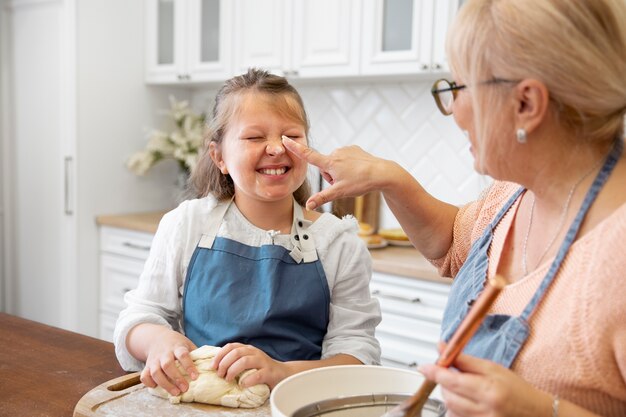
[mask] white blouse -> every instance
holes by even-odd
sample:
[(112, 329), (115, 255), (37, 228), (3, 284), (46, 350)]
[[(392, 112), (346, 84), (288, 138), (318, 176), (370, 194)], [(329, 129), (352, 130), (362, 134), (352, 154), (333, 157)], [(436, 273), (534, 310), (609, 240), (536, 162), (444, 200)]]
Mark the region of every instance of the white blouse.
[[(349, 354), (365, 364), (380, 364), (380, 346), (374, 334), (381, 317), (379, 302), (370, 296), (369, 283), (372, 271), (370, 255), (364, 243), (356, 234), (358, 228), (356, 220), (352, 217), (340, 219), (329, 213), (324, 213), (308, 229), (315, 239), (318, 254), (327, 279), (330, 292), (330, 312), (328, 328), (322, 344), (322, 359), (341, 354)], [(139, 280), (138, 287), (125, 295), (126, 308), (121, 312), (116, 324), (114, 335), (116, 355), (122, 367), (128, 371), (140, 370), (145, 365), (130, 355), (126, 348), (126, 336), (133, 327), (141, 323), (151, 323), (163, 325), (183, 333), (182, 296), (189, 262), (202, 234), (206, 231), (209, 217), (217, 204), (215, 197), (209, 196), (201, 199), (187, 200), (164, 216), (154, 237), (149, 255)], [(254, 226), (242, 215), (235, 204), (231, 204), (218, 231), (218, 236), (235, 240), (250, 246), (258, 246), (274, 243), (291, 250), (293, 246), (289, 235), (272, 233)]]

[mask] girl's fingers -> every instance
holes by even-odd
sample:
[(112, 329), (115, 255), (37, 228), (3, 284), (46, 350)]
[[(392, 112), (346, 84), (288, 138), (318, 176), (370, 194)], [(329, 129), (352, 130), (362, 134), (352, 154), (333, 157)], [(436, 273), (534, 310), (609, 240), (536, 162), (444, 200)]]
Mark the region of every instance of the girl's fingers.
[[(178, 390), (181, 392), (186, 392), (188, 388), (188, 384), (180, 370), (176, 365), (176, 359), (173, 354), (171, 354), (161, 359), (161, 369), (163, 370), (165, 378), (170, 382), (173, 382)], [(155, 378), (155, 380), (159, 385), (164, 387), (159, 380)], [(177, 393), (172, 395), (178, 395)]]
[(182, 369), (184, 369), (191, 379), (194, 380), (198, 377), (198, 372), (190, 356), (189, 351), (186, 347), (180, 346), (174, 350), (174, 355), (178, 360)]
[(159, 386), (166, 390), (170, 394), (175, 396), (180, 395), (181, 391), (177, 386), (173, 384), (163, 371), (160, 365), (156, 365), (149, 367), (150, 376), (155, 383)]
[(155, 388), (157, 385), (156, 383), (151, 376), (149, 367), (146, 366), (141, 372), (140, 375), (140, 379), (142, 383), (146, 386), (151, 388)]

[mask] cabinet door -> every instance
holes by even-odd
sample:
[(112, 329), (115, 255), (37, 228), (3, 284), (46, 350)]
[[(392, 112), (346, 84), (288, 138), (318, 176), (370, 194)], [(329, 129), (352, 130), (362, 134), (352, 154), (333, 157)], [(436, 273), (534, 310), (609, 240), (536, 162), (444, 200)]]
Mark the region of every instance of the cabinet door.
[(185, 45), (186, 55), (186, 71), (183, 77), (185, 81), (199, 82), (206, 81), (223, 81), (231, 76), (231, 50), (232, 46), (230, 33), (233, 29), (232, 23), (232, 2), (228, 0), (184, 0), (188, 7), (186, 20), (187, 36), (188, 40)]
[(361, 0), (294, 0), (293, 33), (292, 66), (297, 75), (301, 77), (325, 77), (358, 75), (359, 71), (360, 34), (361, 26)]
[[(435, 0), (364, 0), (362, 61), (361, 73), (365, 75), (390, 74), (412, 74), (425, 73), (430, 71), (432, 42), (434, 7)], [(437, 3), (445, 2), (449, 0), (437, 0)]]
[(437, 349), (443, 313), (447, 301), (450, 285), (441, 283), (374, 272), (370, 286), (373, 296), (379, 300), (382, 314), (382, 320), (375, 332), (381, 346), (381, 360), (384, 365), (405, 368), (413, 368), (417, 365), (434, 362), (437, 357)]
[(432, 53), (431, 70), (436, 73), (445, 73), (449, 72), (449, 68), (445, 53), (445, 42), (446, 36), (450, 23), (454, 17), (460, 6), (458, 0), (450, 0), (446, 1), (436, 1), (434, 12), (434, 23), (432, 37), (433, 42), (432, 47)]
[(185, 70), (185, 60), (184, 49), (186, 42), (184, 37), (185, 19), (187, 1), (173, 0), (145, 0), (146, 20), (146, 81), (154, 83), (168, 83), (180, 81), (184, 78)]
[(244, 72), (250, 67), (257, 67), (269, 70), (279, 75), (283, 75), (290, 70), (290, 49), (292, 34), (292, 2), (287, 0), (236, 0), (234, 14), (234, 29), (235, 73), (239, 74)]

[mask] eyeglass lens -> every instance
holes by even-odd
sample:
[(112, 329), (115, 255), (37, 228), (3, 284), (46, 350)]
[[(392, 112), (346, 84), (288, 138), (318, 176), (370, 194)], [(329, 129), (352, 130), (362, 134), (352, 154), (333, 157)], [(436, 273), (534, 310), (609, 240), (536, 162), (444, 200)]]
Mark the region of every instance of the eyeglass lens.
[(444, 111), (449, 115), (452, 111), (452, 105), (454, 98), (453, 92), (450, 90), (451, 86), (446, 80), (439, 80), (435, 85), (436, 90), (448, 90), (446, 91), (441, 91), (437, 93), (440, 103)]

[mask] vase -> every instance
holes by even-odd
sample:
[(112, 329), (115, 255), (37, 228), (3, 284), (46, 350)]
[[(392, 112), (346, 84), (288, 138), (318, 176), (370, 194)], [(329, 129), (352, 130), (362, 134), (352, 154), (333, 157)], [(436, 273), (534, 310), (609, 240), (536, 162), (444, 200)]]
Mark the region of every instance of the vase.
[(177, 205), (190, 198), (190, 190), (188, 182), (189, 182), (190, 172), (186, 169), (179, 169), (176, 179), (175, 184), (175, 193), (174, 198)]

